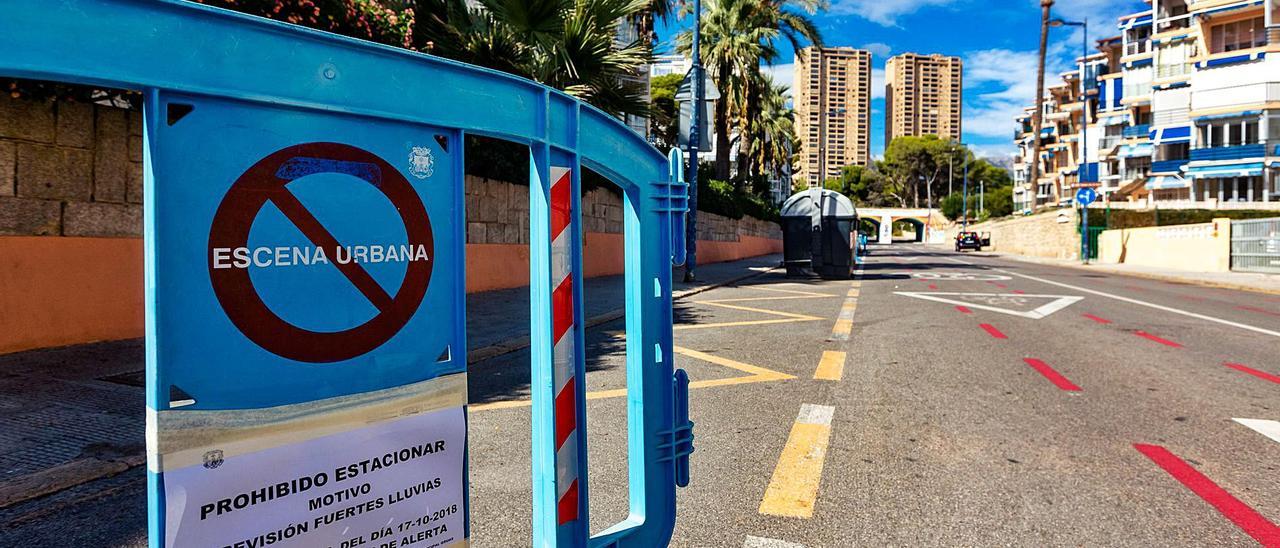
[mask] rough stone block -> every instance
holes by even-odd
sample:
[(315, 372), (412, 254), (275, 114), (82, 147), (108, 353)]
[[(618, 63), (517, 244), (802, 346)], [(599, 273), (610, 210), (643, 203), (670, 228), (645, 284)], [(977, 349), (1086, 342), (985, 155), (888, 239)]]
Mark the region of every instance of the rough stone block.
[(93, 105), (68, 101), (57, 102), (56, 113), (56, 144), (60, 146), (67, 146), (81, 148), (89, 148), (93, 147), (94, 131), (94, 112)]
[(55, 136), (55, 126), (54, 105), (53, 101), (33, 101), (21, 99), (14, 99), (4, 95), (0, 95), (0, 137), (13, 138), (53, 144)]
[(95, 132), (96, 144), (94, 152), (94, 200), (104, 202), (125, 202), (127, 198), (127, 190), (130, 184), (130, 168), (128, 154), (126, 111), (110, 107), (98, 106), (96, 110), (96, 128)]
[(61, 225), (62, 203), (57, 201), (33, 199), (6, 196), (0, 198), (0, 235), (43, 236), (55, 236), (61, 234)]
[(486, 243), (485, 238), (486, 232), (484, 223), (474, 222), (467, 222), (467, 243), (477, 244)]
[(142, 236), (142, 206), (133, 204), (90, 203), (67, 203), (64, 215), (63, 232), (65, 236), (132, 237)]
[(128, 131), (129, 135), (141, 136), (143, 133), (143, 117), (141, 111), (128, 111)]
[(469, 194), (464, 196), (466, 222), (473, 222), (478, 220), (480, 205), (480, 198)]
[(128, 174), (125, 198), (130, 203), (142, 203), (144, 200), (144, 172), (142, 163), (130, 163), (128, 166)]
[(519, 224), (507, 223), (503, 225), (503, 231), (504, 235), (503, 239), (504, 243), (516, 244), (520, 242)]
[(506, 244), (505, 237), (502, 223), (486, 223), (486, 243), (497, 244)]
[(141, 162), (143, 159), (143, 140), (141, 136), (128, 136), (127, 141), (128, 159), (132, 162)]
[(17, 149), (16, 194), (23, 197), (85, 201), (89, 201), (92, 195), (93, 171), (93, 155), (89, 150), (19, 143)]
[(16, 160), (16, 147), (15, 142), (0, 140), (0, 196), (12, 196), (16, 193), (15, 182)]

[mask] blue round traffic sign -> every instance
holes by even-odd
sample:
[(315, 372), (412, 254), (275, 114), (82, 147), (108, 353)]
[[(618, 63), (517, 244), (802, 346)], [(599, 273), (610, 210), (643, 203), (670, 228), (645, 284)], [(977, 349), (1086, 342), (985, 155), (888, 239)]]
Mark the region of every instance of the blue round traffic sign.
[(1092, 188), (1080, 188), (1075, 195), (1075, 201), (1081, 205), (1086, 206), (1097, 200), (1097, 192)]

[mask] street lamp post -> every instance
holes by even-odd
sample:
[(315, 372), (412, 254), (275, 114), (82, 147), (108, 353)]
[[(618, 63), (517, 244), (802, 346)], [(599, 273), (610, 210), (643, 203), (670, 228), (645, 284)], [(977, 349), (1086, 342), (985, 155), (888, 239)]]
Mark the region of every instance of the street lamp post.
[[(1087, 86), (1088, 64), (1088, 25), (1087, 18), (1082, 21), (1076, 22), (1059, 19), (1054, 19), (1049, 22), (1050, 27), (1073, 26), (1081, 27), (1083, 32), (1080, 79), (1080, 88), (1082, 107), (1080, 149), (1081, 164), (1078, 171), (1077, 186), (1083, 188), (1089, 177), (1089, 146), (1087, 138), (1087, 129), (1089, 121), (1089, 96)], [(1088, 203), (1081, 203), (1082, 224), (1081, 231), (1081, 259), (1084, 264), (1089, 264), (1088, 217)]]
[(963, 156), (963, 172), (962, 221), (962, 231), (967, 231), (968, 223), (968, 211), (969, 209), (967, 200), (968, 194), (968, 175), (969, 171), (968, 154), (967, 149), (964, 149)]
[(693, 88), (694, 94), (688, 145), (690, 159), (688, 199), (688, 208), (685, 240), (687, 257), (685, 267), (684, 282), (690, 283), (695, 281), (698, 199), (698, 172), (701, 135), (702, 114), (705, 99), (704, 80), (700, 58), (700, 42), (701, 0), (694, 0), (694, 25), (692, 43), (692, 62)]
[(1086, 87), (1088, 71), (1088, 26), (1087, 17), (1082, 21), (1076, 22), (1059, 19), (1054, 19), (1049, 22), (1050, 27), (1074, 26), (1082, 28), (1083, 34), (1080, 80), (1080, 89), (1082, 105), (1081, 130), (1080, 146), (1081, 150), (1081, 165), (1078, 177), (1078, 181), (1081, 185), (1086, 182), (1088, 171), (1089, 148), (1087, 136), (1087, 130), (1090, 112), (1089, 105), (1089, 95)]

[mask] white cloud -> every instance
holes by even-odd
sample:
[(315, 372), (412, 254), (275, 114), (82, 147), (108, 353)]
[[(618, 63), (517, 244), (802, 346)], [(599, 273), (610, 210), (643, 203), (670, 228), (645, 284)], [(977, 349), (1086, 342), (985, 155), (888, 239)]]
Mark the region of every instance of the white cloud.
[(833, 0), (829, 11), (833, 14), (856, 15), (886, 27), (897, 26), (897, 19), (902, 16), (911, 14), (925, 7), (934, 6), (945, 6), (957, 3), (963, 0)]
[(1011, 144), (1005, 145), (990, 144), (986, 145), (970, 145), (970, 148), (977, 157), (987, 159), (997, 165), (1003, 165), (1006, 163), (1011, 163), (1013, 157), (1017, 151), (1017, 147)]
[[(965, 85), (967, 98), (965, 102), (964, 129), (966, 134), (987, 137), (1011, 137), (1014, 126), (1014, 118), (1022, 113), (1025, 106), (1029, 105), (1035, 100), (1035, 77), (1038, 62), (1036, 51), (1016, 51), (1005, 49), (991, 49), (972, 52), (965, 56)], [(1055, 84), (1056, 75), (1067, 67), (1055, 52), (1048, 56), (1046, 71), (1046, 87)], [(990, 90), (983, 93), (973, 91), (980, 88)]]
[(788, 89), (786, 96), (790, 97), (792, 94), (792, 88), (794, 77), (794, 63), (785, 63), (787, 64), (761, 65), (763, 70), (772, 80), (775, 85), (785, 85)]
[(885, 72), (883, 68), (872, 68), (871, 73), (871, 99), (880, 99), (884, 98), (885, 92)]
[(874, 58), (885, 58), (889, 57), (892, 51), (892, 47), (887, 44), (879, 42), (864, 44), (861, 48), (871, 52)]

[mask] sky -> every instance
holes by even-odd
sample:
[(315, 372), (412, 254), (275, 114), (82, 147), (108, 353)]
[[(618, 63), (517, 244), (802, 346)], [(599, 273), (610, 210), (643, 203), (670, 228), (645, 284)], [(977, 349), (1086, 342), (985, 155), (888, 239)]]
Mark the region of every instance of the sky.
[[(887, 57), (906, 52), (960, 56), (964, 62), (964, 142), (971, 144), (979, 155), (993, 157), (1010, 156), (1016, 151), (1012, 138), (1015, 117), (1034, 100), (1040, 10), (1038, 0), (830, 0), (830, 8), (813, 16), (827, 46), (853, 46), (873, 52), (872, 153), (879, 158), (884, 149), (884, 67)], [(1139, 0), (1056, 0), (1052, 15), (1076, 22), (1088, 17), (1091, 51), (1095, 39), (1117, 35), (1117, 17), (1151, 8)], [(1082, 31), (1076, 27), (1051, 28), (1045, 86), (1053, 85), (1062, 71), (1070, 70), (1082, 47)], [(791, 84), (794, 54), (789, 42), (777, 43), (782, 55), (767, 68), (777, 82)], [(659, 31), (659, 51), (671, 51), (675, 33), (692, 27), (692, 17), (667, 22)]]

